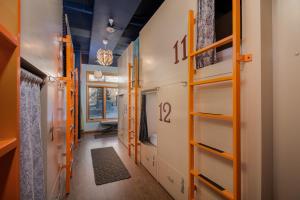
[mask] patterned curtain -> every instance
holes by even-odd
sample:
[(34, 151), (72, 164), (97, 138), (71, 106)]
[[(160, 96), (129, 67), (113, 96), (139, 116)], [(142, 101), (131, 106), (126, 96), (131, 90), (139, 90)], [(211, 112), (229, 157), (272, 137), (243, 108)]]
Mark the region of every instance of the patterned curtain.
[[(197, 46), (196, 44), (197, 49), (200, 49), (215, 42), (216, 35), (215, 32), (215, 0), (198, 0), (197, 5), (197, 34), (196, 32)], [(196, 59), (196, 68), (198, 69), (215, 63), (217, 59), (216, 58), (216, 51), (217, 50), (213, 49), (197, 56)]]
[(20, 136), (21, 142), (20, 146), (21, 162), (20, 167), (21, 183), (21, 200), (45, 200), (45, 194), (44, 171), (43, 154), (41, 132), (41, 126), (40, 89), (41, 79), (26, 71), (22, 69), (21, 72), (21, 84), (20, 89), (21, 93), (20, 98), (20, 117), (21, 119), (20, 124), (21, 132)]

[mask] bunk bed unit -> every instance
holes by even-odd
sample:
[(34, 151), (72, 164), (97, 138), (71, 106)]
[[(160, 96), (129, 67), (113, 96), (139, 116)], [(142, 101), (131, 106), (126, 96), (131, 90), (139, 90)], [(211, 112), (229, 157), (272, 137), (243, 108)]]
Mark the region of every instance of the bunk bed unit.
[[(188, 198), (192, 200), (196, 199), (195, 192), (198, 190), (194, 180), (197, 180), (224, 198), (237, 200), (241, 199), (241, 157), (240, 153), (241, 149), (240, 132), (240, 63), (250, 61), (252, 59), (251, 55), (241, 55), (240, 50), (241, 43), (240, 34), (240, 0), (233, 0), (232, 3), (232, 35), (231, 35), (200, 49), (196, 50), (194, 48), (194, 28), (196, 20), (193, 11), (189, 11), (188, 20), (188, 73), (188, 116), (189, 114), (188, 120), (189, 164), (189, 191)], [(216, 48), (232, 43), (232, 71), (230, 74), (220, 75), (216, 77), (199, 80), (195, 80), (195, 58), (199, 55)], [(203, 91), (202, 87), (214, 84), (216, 88), (219, 84), (231, 82), (232, 92), (232, 110), (230, 114), (209, 113), (200, 111), (196, 111), (195, 103), (199, 102), (199, 106), (201, 103), (201, 99), (196, 98), (195, 92), (196, 86), (202, 86), (198, 91)], [(210, 146), (205, 144), (196, 137), (195, 124), (199, 119), (200, 120), (208, 119), (214, 122), (220, 121), (228, 123), (232, 126), (232, 153), (219, 149)], [(233, 175), (232, 179), (233, 189), (225, 188), (207, 176), (204, 172), (200, 172), (196, 167), (195, 158), (197, 149), (209, 154), (205, 156), (214, 156), (232, 162)]]
[(1, 112), (0, 119), (1, 120), (0, 133), (0, 199), (7, 199), (16, 200), (20, 198), (20, 171), (19, 167), (20, 163), (20, 145), (19, 128), (20, 119), (19, 115), (20, 95), (19, 87), (20, 83), (20, 37), (19, 39), (20, 31), (20, 1), (18, 0), (0, 1), (0, 89), (2, 96), (0, 103), (0, 108)]

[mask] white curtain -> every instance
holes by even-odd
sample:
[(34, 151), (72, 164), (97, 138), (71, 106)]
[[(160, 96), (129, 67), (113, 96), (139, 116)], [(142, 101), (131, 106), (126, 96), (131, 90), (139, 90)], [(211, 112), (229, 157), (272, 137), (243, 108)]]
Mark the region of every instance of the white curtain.
[[(216, 35), (215, 32), (215, 0), (198, 0), (197, 5), (197, 33), (196, 31), (197, 46), (196, 44), (197, 49), (200, 49), (211, 44), (215, 42)], [(217, 59), (216, 58), (216, 51), (217, 50), (213, 49), (197, 56), (196, 59), (196, 69), (201, 68), (215, 63)]]
[(44, 200), (45, 198), (44, 168), (43, 157), (42, 141), (41, 136), (41, 129), (40, 86), (42, 80), (34, 75), (22, 69), (21, 71), (20, 102), (20, 124), (21, 132), (20, 136), (21, 142), (20, 146), (21, 162), (20, 170), (21, 180), (20, 184), (21, 188), (21, 200)]

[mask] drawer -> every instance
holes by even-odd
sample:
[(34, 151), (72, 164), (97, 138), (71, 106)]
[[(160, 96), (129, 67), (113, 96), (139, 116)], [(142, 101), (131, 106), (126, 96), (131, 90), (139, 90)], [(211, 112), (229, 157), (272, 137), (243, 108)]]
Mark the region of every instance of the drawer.
[(157, 179), (157, 164), (156, 151), (156, 147), (152, 146), (153, 145), (141, 144), (141, 161), (144, 167), (150, 172), (153, 177)]
[(178, 200), (182, 200), (187, 199), (187, 182), (186, 182), (184, 177), (178, 172), (161, 159), (158, 159), (158, 180), (161, 185), (165, 188), (174, 199)]

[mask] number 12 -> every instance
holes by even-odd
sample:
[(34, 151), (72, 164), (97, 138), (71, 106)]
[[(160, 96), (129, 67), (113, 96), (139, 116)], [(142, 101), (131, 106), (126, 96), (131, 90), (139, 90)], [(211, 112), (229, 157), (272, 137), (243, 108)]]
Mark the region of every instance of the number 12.
[[(163, 103), (161, 103), (159, 104), (160, 112), (160, 116), (159, 120), (164, 122), (169, 123), (171, 122), (170, 117), (169, 117), (171, 113), (171, 104), (167, 102)], [(167, 113), (166, 114), (163, 118), (163, 113)]]

